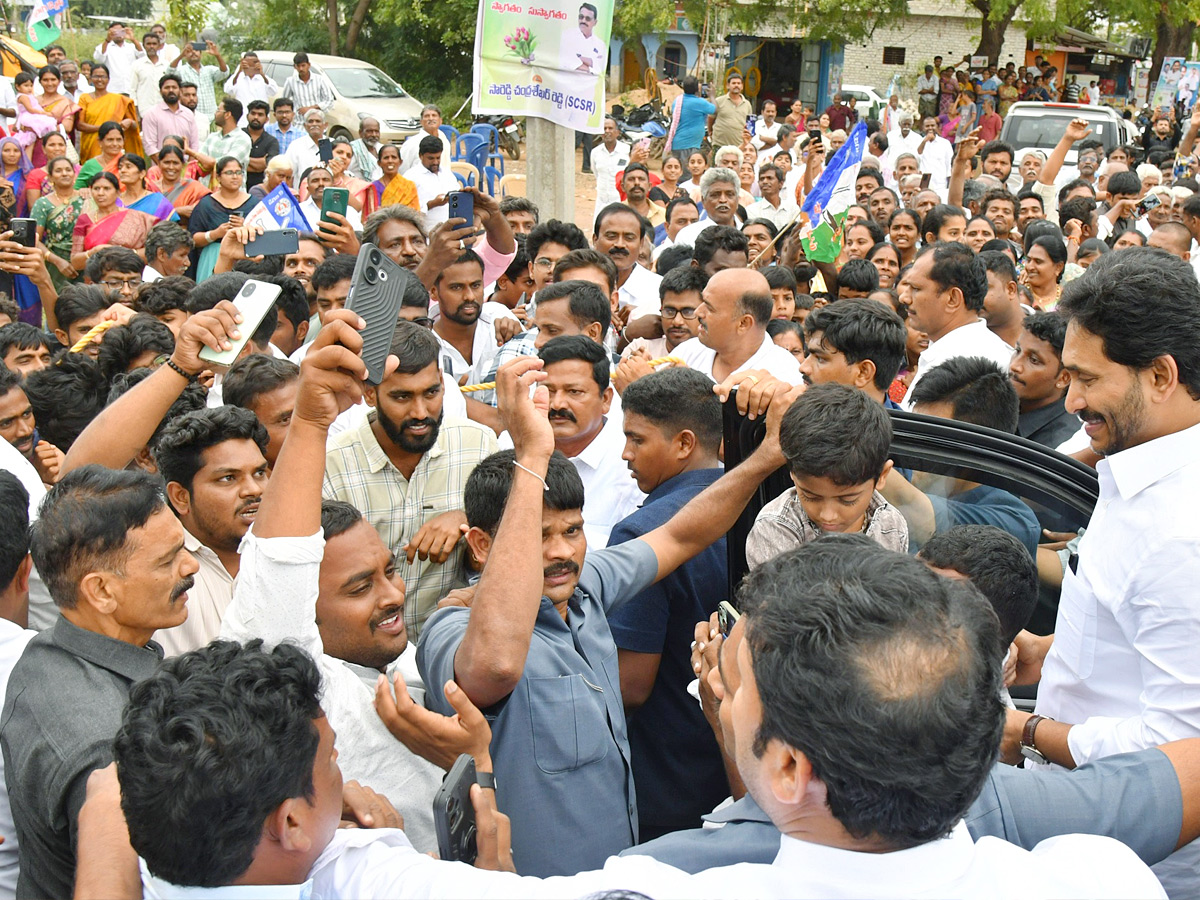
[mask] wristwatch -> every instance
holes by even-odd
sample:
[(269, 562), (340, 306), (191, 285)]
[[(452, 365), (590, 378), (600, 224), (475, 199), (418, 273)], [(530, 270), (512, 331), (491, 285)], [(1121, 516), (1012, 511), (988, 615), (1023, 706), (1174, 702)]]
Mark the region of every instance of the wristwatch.
[(1035, 734), (1037, 727), (1043, 719), (1054, 721), (1051, 717), (1034, 714), (1025, 723), (1020, 741), (1020, 749), (1022, 756), (1026, 759), (1036, 763), (1044, 764), (1049, 762), (1043, 753), (1038, 750), (1035, 745)]

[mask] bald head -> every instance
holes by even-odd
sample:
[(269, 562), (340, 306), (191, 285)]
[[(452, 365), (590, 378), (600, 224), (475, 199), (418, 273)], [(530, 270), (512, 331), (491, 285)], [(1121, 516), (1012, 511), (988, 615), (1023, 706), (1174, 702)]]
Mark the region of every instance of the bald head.
[(1172, 221), (1161, 224), (1152, 231), (1147, 240), (1147, 245), (1161, 249), (1185, 261), (1189, 261), (1192, 238), (1190, 230), (1181, 223)]

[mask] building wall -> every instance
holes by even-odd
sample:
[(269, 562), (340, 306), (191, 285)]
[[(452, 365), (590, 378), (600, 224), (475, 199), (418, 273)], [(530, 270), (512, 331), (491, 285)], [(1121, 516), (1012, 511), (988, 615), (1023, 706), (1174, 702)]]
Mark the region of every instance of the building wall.
[[(846, 83), (871, 85), (883, 95), (894, 74), (899, 73), (905, 86), (912, 86), (926, 63), (932, 63), (934, 55), (941, 55), (947, 63), (974, 52), (978, 44), (981, 19), (978, 15), (968, 16), (964, 0), (915, 0), (910, 4), (911, 15), (892, 25), (880, 25), (866, 44), (849, 44), (845, 46), (842, 80)], [(1025, 54), (1025, 31), (1022, 23), (1015, 21), (1008, 26), (999, 60), (1002, 66), (1011, 59), (1018, 66), (1023, 65)], [(903, 47), (906, 51), (904, 65), (883, 65), (884, 47)]]

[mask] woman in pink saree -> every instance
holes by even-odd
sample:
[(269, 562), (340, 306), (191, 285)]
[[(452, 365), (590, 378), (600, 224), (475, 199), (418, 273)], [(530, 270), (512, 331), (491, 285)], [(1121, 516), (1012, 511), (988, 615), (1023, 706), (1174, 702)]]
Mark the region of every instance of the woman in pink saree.
[(71, 266), (79, 272), (85, 271), (88, 258), (105, 246), (121, 246), (136, 251), (143, 251), (147, 233), (157, 220), (147, 213), (121, 207), (119, 201), (119, 183), (116, 176), (108, 172), (102, 172), (93, 177), (90, 185), (91, 195), (95, 208), (81, 213), (76, 221), (72, 239)]

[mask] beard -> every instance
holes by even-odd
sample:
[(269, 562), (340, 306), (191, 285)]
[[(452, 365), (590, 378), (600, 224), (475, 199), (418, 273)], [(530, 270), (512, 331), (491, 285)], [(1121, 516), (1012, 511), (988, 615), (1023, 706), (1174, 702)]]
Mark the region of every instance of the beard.
[[(436, 420), (431, 418), (417, 419), (404, 419), (398, 423), (387, 415), (378, 405), (376, 411), (379, 422), (385, 433), (405, 453), (424, 453), (431, 449), (436, 443), (445, 410), (440, 410)], [(428, 434), (423, 435), (412, 435), (406, 429), (421, 425), (430, 425)]]
[(1119, 406), (1108, 412), (1099, 412), (1086, 407), (1078, 413), (1080, 419), (1086, 423), (1103, 422), (1108, 433), (1108, 443), (1100, 448), (1093, 447), (1094, 452), (1102, 456), (1109, 456), (1130, 448), (1139, 443), (1138, 436), (1142, 429), (1146, 416), (1146, 404), (1138, 384), (1134, 382), (1121, 400)]
[(163, 94), (162, 97), (163, 101), (169, 105), (176, 105), (179, 101), (179, 94)]

